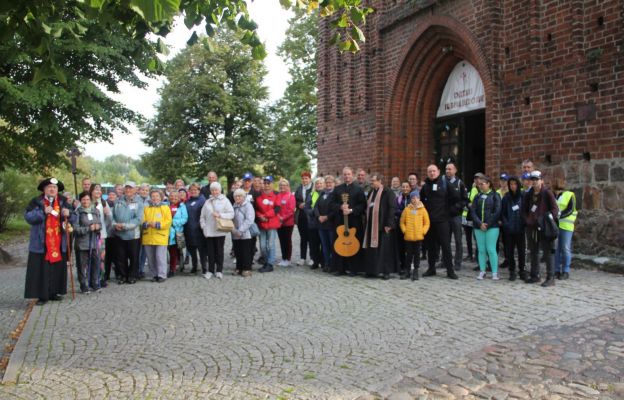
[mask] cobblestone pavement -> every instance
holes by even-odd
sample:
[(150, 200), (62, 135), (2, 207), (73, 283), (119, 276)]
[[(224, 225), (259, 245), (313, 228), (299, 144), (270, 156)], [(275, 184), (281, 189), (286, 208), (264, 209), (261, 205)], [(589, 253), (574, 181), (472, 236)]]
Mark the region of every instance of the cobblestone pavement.
[[(226, 275), (222, 281), (180, 275), (161, 284), (112, 285), (98, 294), (78, 296), (74, 302), (68, 300), (35, 308), (19, 344), (25, 346), (16, 385), (0, 386), (0, 398), (70, 399), (104, 398), (250, 398), (352, 399), (372, 393), (417, 396), (400, 392), (411, 383), (415, 391), (422, 378), (440, 386), (439, 394), (452, 391), (441, 387), (443, 374), (426, 372), (456, 362), (457, 369), (469, 372), (458, 379), (481, 381), (497, 374), (487, 369), (498, 362), (498, 371), (510, 360), (519, 364), (530, 363), (536, 353), (540, 358), (562, 351), (557, 343), (542, 356), (543, 347), (528, 348), (534, 342), (566, 334), (564, 327), (624, 310), (624, 277), (591, 271), (573, 271), (572, 280), (558, 282), (554, 289), (503, 280), (476, 281), (473, 271), (460, 271), (460, 281), (452, 281), (441, 276), (416, 281), (334, 277), (306, 267), (278, 268), (272, 274), (255, 274), (248, 279)], [(621, 371), (622, 327), (611, 329), (614, 339), (604, 339), (604, 358), (615, 351), (620, 362), (607, 378)], [(527, 368), (527, 381), (568, 370), (538, 363), (544, 368)], [(573, 350), (574, 342), (562, 345), (566, 350), (555, 363), (586, 362), (565, 352), (586, 355)], [(502, 393), (505, 379), (469, 390)], [(560, 386), (574, 391), (573, 381)], [(15, 282), (22, 290), (23, 274)], [(231, 271), (231, 262), (226, 263), (226, 272)]]
[(24, 291), (24, 277), (25, 269), (16, 267), (25, 264), (26, 251), (27, 247), (25, 242), (19, 242), (6, 246), (6, 250), (19, 256), (8, 265), (0, 265), (0, 346), (0, 359), (4, 356), (7, 348), (15, 343), (10, 339), (9, 335), (22, 319), (25, 310), (28, 304), (27, 300), (23, 299)]
[(463, 398), (558, 399), (624, 399), (624, 312), (620, 311), (570, 326), (544, 329), (512, 341), (487, 346), (479, 351), (464, 356), (450, 364), (432, 368), (420, 373), (409, 374), (383, 394), (362, 396), (358, 400), (373, 399), (381, 396), (394, 400), (426, 397), (441, 399)]

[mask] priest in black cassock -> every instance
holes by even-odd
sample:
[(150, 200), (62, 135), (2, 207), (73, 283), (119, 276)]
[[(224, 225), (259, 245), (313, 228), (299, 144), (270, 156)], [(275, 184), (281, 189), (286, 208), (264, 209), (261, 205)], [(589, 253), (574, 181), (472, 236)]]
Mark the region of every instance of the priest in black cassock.
[(44, 304), (49, 300), (59, 300), (67, 291), (67, 252), (68, 246), (65, 226), (71, 227), (71, 223), (76, 219), (75, 214), (70, 213), (71, 206), (64, 197), (58, 194), (64, 190), (64, 184), (55, 178), (49, 178), (42, 181), (37, 188), (43, 193), (30, 201), (25, 213), (25, 220), (31, 225), (25, 287), (25, 298), (36, 298), (38, 305)]
[[(335, 215), (335, 226), (338, 227), (344, 226), (344, 217), (347, 216), (348, 222), (350, 228), (356, 228), (356, 236), (360, 243), (362, 243), (364, 233), (363, 226), (363, 219), (366, 208), (366, 198), (361, 187), (354, 183), (354, 172), (352, 168), (348, 167), (343, 167), (343, 183), (337, 186), (331, 194), (331, 200), (332, 214)], [(354, 276), (359, 272), (363, 271), (362, 250), (352, 257), (344, 257), (340, 256), (334, 251), (332, 257), (332, 268), (335, 275), (343, 275), (349, 270), (349, 275)], [(347, 204), (343, 204), (343, 194), (348, 194), (348, 200)]]
[(391, 189), (383, 186), (383, 177), (378, 174), (371, 174), (371, 183), (372, 189), (368, 195), (367, 201), (366, 222), (366, 226), (363, 247), (364, 247), (366, 275), (370, 277), (376, 277), (380, 276), (384, 279), (389, 279), (389, 274), (395, 272), (396, 268), (396, 258), (395, 245), (393, 239), (392, 230), (396, 228), (394, 216), (395, 212), (395, 196)]

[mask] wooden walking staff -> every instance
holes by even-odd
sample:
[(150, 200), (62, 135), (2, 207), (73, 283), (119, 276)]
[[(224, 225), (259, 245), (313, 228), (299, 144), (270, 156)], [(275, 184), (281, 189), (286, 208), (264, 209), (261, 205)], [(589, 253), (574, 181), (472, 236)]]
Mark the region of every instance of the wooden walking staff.
[(68, 216), (66, 216), (65, 219), (66, 244), (67, 246), (67, 263), (69, 271), (72, 297), (72, 300), (75, 300), (75, 291), (73, 275), (73, 271), (71, 255), (72, 253), (70, 243), (70, 234), (71, 226), (68, 220)]

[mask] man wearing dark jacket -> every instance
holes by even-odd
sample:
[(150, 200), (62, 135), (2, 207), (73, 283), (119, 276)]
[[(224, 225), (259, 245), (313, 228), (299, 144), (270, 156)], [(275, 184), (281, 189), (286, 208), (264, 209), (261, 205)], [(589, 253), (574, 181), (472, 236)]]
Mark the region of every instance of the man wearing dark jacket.
[[(455, 242), (455, 249), (454, 266), (455, 270), (461, 270), (462, 264), (462, 233), (463, 229), (462, 224), (462, 217), (463, 209), (467, 206), (468, 202), (467, 190), (463, 181), (456, 176), (457, 172), (457, 167), (453, 162), (449, 162), (445, 169), (447, 182), (453, 195), (453, 198), (458, 199), (449, 209), (450, 215), (449, 227), (451, 236), (454, 236)], [(461, 205), (461, 209), (457, 207)]]
[(429, 269), (422, 275), (425, 277), (436, 275), (435, 263), (441, 246), (442, 252), (443, 263), (447, 271), (447, 277), (451, 279), (458, 279), (453, 268), (450, 240), (450, 233), (449, 224), (451, 213), (460, 212), (463, 208), (459, 195), (452, 190), (446, 178), (440, 175), (440, 170), (436, 165), (432, 164), (427, 167), (427, 177), (421, 191), (421, 200), (424, 204), (429, 214), (431, 225), (425, 240), (429, 243), (428, 254)]
[[(307, 217), (304, 211), (306, 202), (313, 192), (311, 177), (311, 173), (307, 171), (303, 171), (301, 174), (301, 185), (296, 189), (295, 194), (296, 207), (295, 216), (295, 220), (300, 236), (300, 260), (298, 261), (298, 265), (302, 265), (306, 264), (309, 237), (308, 232), (308, 224)], [(308, 265), (313, 265), (312, 257), (308, 261)]]
[(545, 218), (553, 218), (557, 225), (556, 219), (559, 213), (559, 209), (555, 198), (553, 192), (544, 185), (541, 172), (536, 170), (531, 173), (532, 187), (524, 193), (522, 204), (522, 213), (526, 226), (531, 265), (530, 277), (525, 281), (528, 283), (540, 283), (540, 278), (539, 251), (542, 250), (546, 261), (547, 276), (542, 285), (543, 287), (554, 286), (555, 282), (554, 277), (554, 246), (556, 240), (545, 237), (543, 228), (547, 222)]

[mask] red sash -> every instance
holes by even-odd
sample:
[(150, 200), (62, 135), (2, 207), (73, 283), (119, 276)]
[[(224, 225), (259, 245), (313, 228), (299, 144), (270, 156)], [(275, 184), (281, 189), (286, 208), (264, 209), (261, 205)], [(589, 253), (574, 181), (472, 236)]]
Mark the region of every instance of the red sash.
[[(61, 232), (61, 224), (60, 220), (61, 216), (58, 196), (54, 201), (53, 208), (57, 216), (55, 216), (51, 213), (46, 216), (45, 229), (45, 241), (46, 249), (45, 260), (50, 263), (54, 263), (62, 261), (61, 246), (62, 235)], [(46, 198), (44, 198), (44, 207), (50, 206), (50, 201)]]

